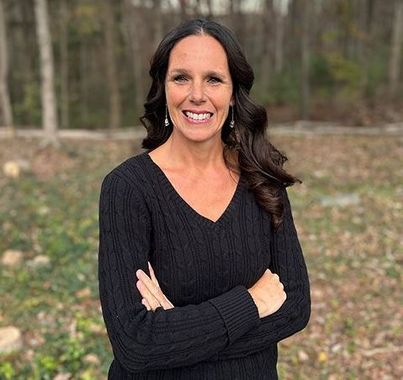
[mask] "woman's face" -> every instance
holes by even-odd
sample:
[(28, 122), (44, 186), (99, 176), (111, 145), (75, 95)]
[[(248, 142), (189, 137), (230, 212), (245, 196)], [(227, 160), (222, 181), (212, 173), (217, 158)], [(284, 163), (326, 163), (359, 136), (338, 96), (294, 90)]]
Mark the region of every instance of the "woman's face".
[(221, 129), (227, 117), (232, 99), (233, 86), (228, 66), (226, 52), (220, 43), (212, 37), (207, 35), (188, 36), (181, 40), (175, 45), (170, 54), (165, 83), (165, 89), (168, 111), (173, 124), (173, 133), (178, 134), (183, 138), (197, 142), (207, 141), (212, 139), (221, 138)]

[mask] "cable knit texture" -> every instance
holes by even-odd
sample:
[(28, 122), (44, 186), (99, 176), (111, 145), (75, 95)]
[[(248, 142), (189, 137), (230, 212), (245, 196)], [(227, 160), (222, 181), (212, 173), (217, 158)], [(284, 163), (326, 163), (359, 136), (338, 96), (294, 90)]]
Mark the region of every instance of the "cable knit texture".
[[(294, 224), (286, 189), (282, 191), (285, 202), (284, 222), (275, 234), (271, 228), (270, 215), (257, 203), (241, 177), (232, 200), (220, 218), (214, 222), (196, 212), (176, 191), (164, 173), (147, 153), (144, 152), (127, 160), (111, 171), (103, 180), (100, 197), (99, 220), (100, 233), (99, 254), (99, 288), (103, 314), (114, 356), (109, 372), (109, 379), (146, 379), (239, 380), (277, 379), (277, 342), (304, 328), (308, 322), (310, 314), (310, 296), (308, 274)], [(285, 288), (287, 299), (277, 312), (260, 320), (255, 303), (247, 290), (262, 276), (267, 267), (278, 274)], [(175, 307), (169, 310), (158, 308), (155, 312), (149, 311), (142, 305), (140, 294), (136, 287), (135, 271), (140, 268), (149, 275), (147, 260), (152, 264), (162, 290)]]

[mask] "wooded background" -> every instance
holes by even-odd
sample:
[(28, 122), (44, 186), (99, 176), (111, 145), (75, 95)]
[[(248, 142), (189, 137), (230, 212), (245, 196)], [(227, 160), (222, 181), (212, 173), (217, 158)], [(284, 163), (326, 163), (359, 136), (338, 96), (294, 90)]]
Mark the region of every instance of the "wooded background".
[(42, 127), (47, 131), (48, 141), (56, 140), (57, 128), (72, 129), (111, 129), (138, 125), (149, 83), (148, 71), (149, 61), (157, 45), (166, 32), (183, 20), (199, 16), (207, 17), (223, 23), (235, 31), (256, 74), (253, 97), (268, 109), (271, 120), (314, 119), (324, 120), (341, 119), (355, 125), (367, 125), (379, 120), (390, 122), (402, 119), (403, 100), (402, 69), (403, 29), (403, 0), (397, 0), (178, 0), (145, 0), (0, 0), (0, 125), (22, 128)]

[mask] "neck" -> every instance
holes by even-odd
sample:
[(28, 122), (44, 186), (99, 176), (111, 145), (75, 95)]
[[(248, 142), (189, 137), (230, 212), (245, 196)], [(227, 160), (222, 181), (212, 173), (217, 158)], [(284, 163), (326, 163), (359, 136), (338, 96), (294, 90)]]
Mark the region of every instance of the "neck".
[(216, 169), (225, 165), (223, 157), (224, 144), (221, 139), (221, 138), (203, 142), (189, 142), (189, 140), (183, 142), (181, 138), (172, 133), (171, 135), (165, 144), (168, 157), (170, 157), (170, 163), (176, 167), (185, 167), (191, 171), (203, 172)]

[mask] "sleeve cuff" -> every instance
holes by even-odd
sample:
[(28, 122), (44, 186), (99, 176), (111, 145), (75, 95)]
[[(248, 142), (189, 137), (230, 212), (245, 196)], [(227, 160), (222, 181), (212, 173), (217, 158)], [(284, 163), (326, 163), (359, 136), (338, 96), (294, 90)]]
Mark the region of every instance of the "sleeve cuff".
[(260, 320), (257, 308), (252, 297), (248, 291), (244, 286), (237, 286), (229, 291), (219, 296), (214, 298), (209, 301), (219, 312), (225, 324), (227, 331), (229, 340), (229, 344), (231, 344), (254, 327), (259, 325)]

